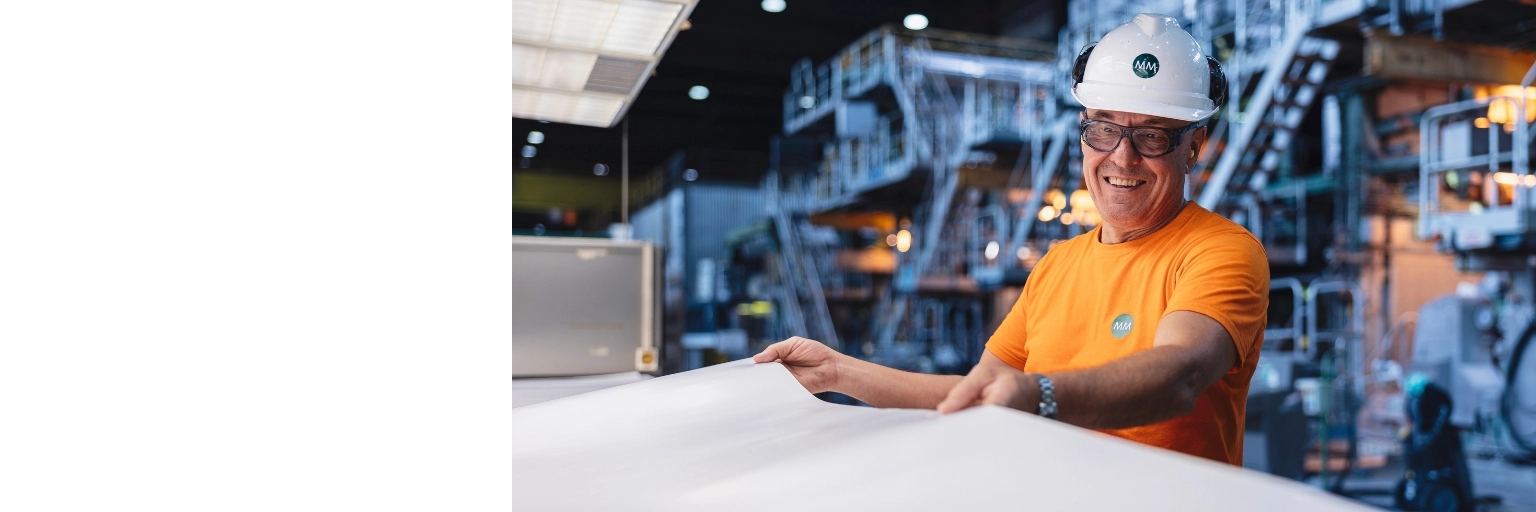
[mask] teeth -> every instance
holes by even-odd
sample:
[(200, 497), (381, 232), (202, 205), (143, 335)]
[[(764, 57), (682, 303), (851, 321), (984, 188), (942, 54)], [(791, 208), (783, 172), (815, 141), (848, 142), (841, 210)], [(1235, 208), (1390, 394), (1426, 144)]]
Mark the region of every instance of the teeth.
[(1108, 177), (1107, 179), (1111, 185), (1124, 186), (1129, 187), (1138, 185), (1143, 182), (1136, 180), (1127, 179), (1112, 177)]

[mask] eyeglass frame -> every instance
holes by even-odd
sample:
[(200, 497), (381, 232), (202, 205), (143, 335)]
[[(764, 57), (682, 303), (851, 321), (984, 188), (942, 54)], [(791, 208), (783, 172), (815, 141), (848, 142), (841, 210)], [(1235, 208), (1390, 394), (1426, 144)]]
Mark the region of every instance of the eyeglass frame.
[[(1178, 129), (1169, 129), (1147, 126), (1140, 126), (1132, 127), (1120, 125), (1101, 119), (1081, 119), (1080, 124), (1080, 141), (1092, 149), (1104, 153), (1111, 153), (1116, 150), (1123, 139), (1128, 138), (1136, 132), (1143, 131), (1152, 131), (1161, 132), (1171, 140), (1168, 150), (1160, 154), (1154, 155), (1148, 155), (1144, 153), (1132, 142), (1132, 149), (1143, 158), (1159, 158), (1172, 153), (1182, 144), (1184, 135), (1193, 130), (1205, 126), (1200, 122), (1195, 122)], [(1115, 145), (1107, 150), (1102, 150), (1096, 147), (1086, 139), (1086, 130), (1090, 124), (1103, 123), (1120, 129), (1120, 137), (1116, 139)]]

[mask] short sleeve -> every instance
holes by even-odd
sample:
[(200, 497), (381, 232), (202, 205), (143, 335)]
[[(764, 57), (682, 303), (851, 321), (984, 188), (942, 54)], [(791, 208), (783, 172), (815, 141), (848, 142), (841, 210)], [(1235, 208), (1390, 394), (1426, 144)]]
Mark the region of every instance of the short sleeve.
[(1268, 305), (1269, 270), (1267, 257), (1261, 244), (1245, 232), (1218, 235), (1202, 240), (1182, 265), (1173, 291), (1164, 314), (1181, 310), (1199, 313), (1220, 323), (1233, 339), (1239, 358), (1235, 368), (1241, 368), (1261, 347)]
[(986, 350), (1016, 369), (1023, 371), (1028, 355), (1026, 348), (1027, 333), (1026, 310), (1029, 294), (1029, 285), (1027, 284), (1010, 311), (1003, 320), (986, 345)]

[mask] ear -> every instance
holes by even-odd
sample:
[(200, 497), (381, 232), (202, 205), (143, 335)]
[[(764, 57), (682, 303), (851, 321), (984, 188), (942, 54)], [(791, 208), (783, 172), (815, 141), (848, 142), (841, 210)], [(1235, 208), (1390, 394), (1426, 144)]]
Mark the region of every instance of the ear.
[(1199, 153), (1206, 142), (1209, 127), (1201, 127), (1192, 131), (1190, 139), (1191, 143), (1191, 155), (1188, 160), (1187, 172), (1192, 171), (1198, 159)]

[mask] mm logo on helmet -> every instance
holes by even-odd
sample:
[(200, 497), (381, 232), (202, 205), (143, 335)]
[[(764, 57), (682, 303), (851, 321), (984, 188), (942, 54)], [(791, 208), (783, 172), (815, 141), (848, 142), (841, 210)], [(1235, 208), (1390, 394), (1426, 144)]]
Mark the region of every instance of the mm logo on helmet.
[(1137, 76), (1145, 79), (1153, 77), (1159, 70), (1159, 63), (1156, 57), (1148, 53), (1144, 53), (1136, 57), (1132, 64), (1133, 70)]

